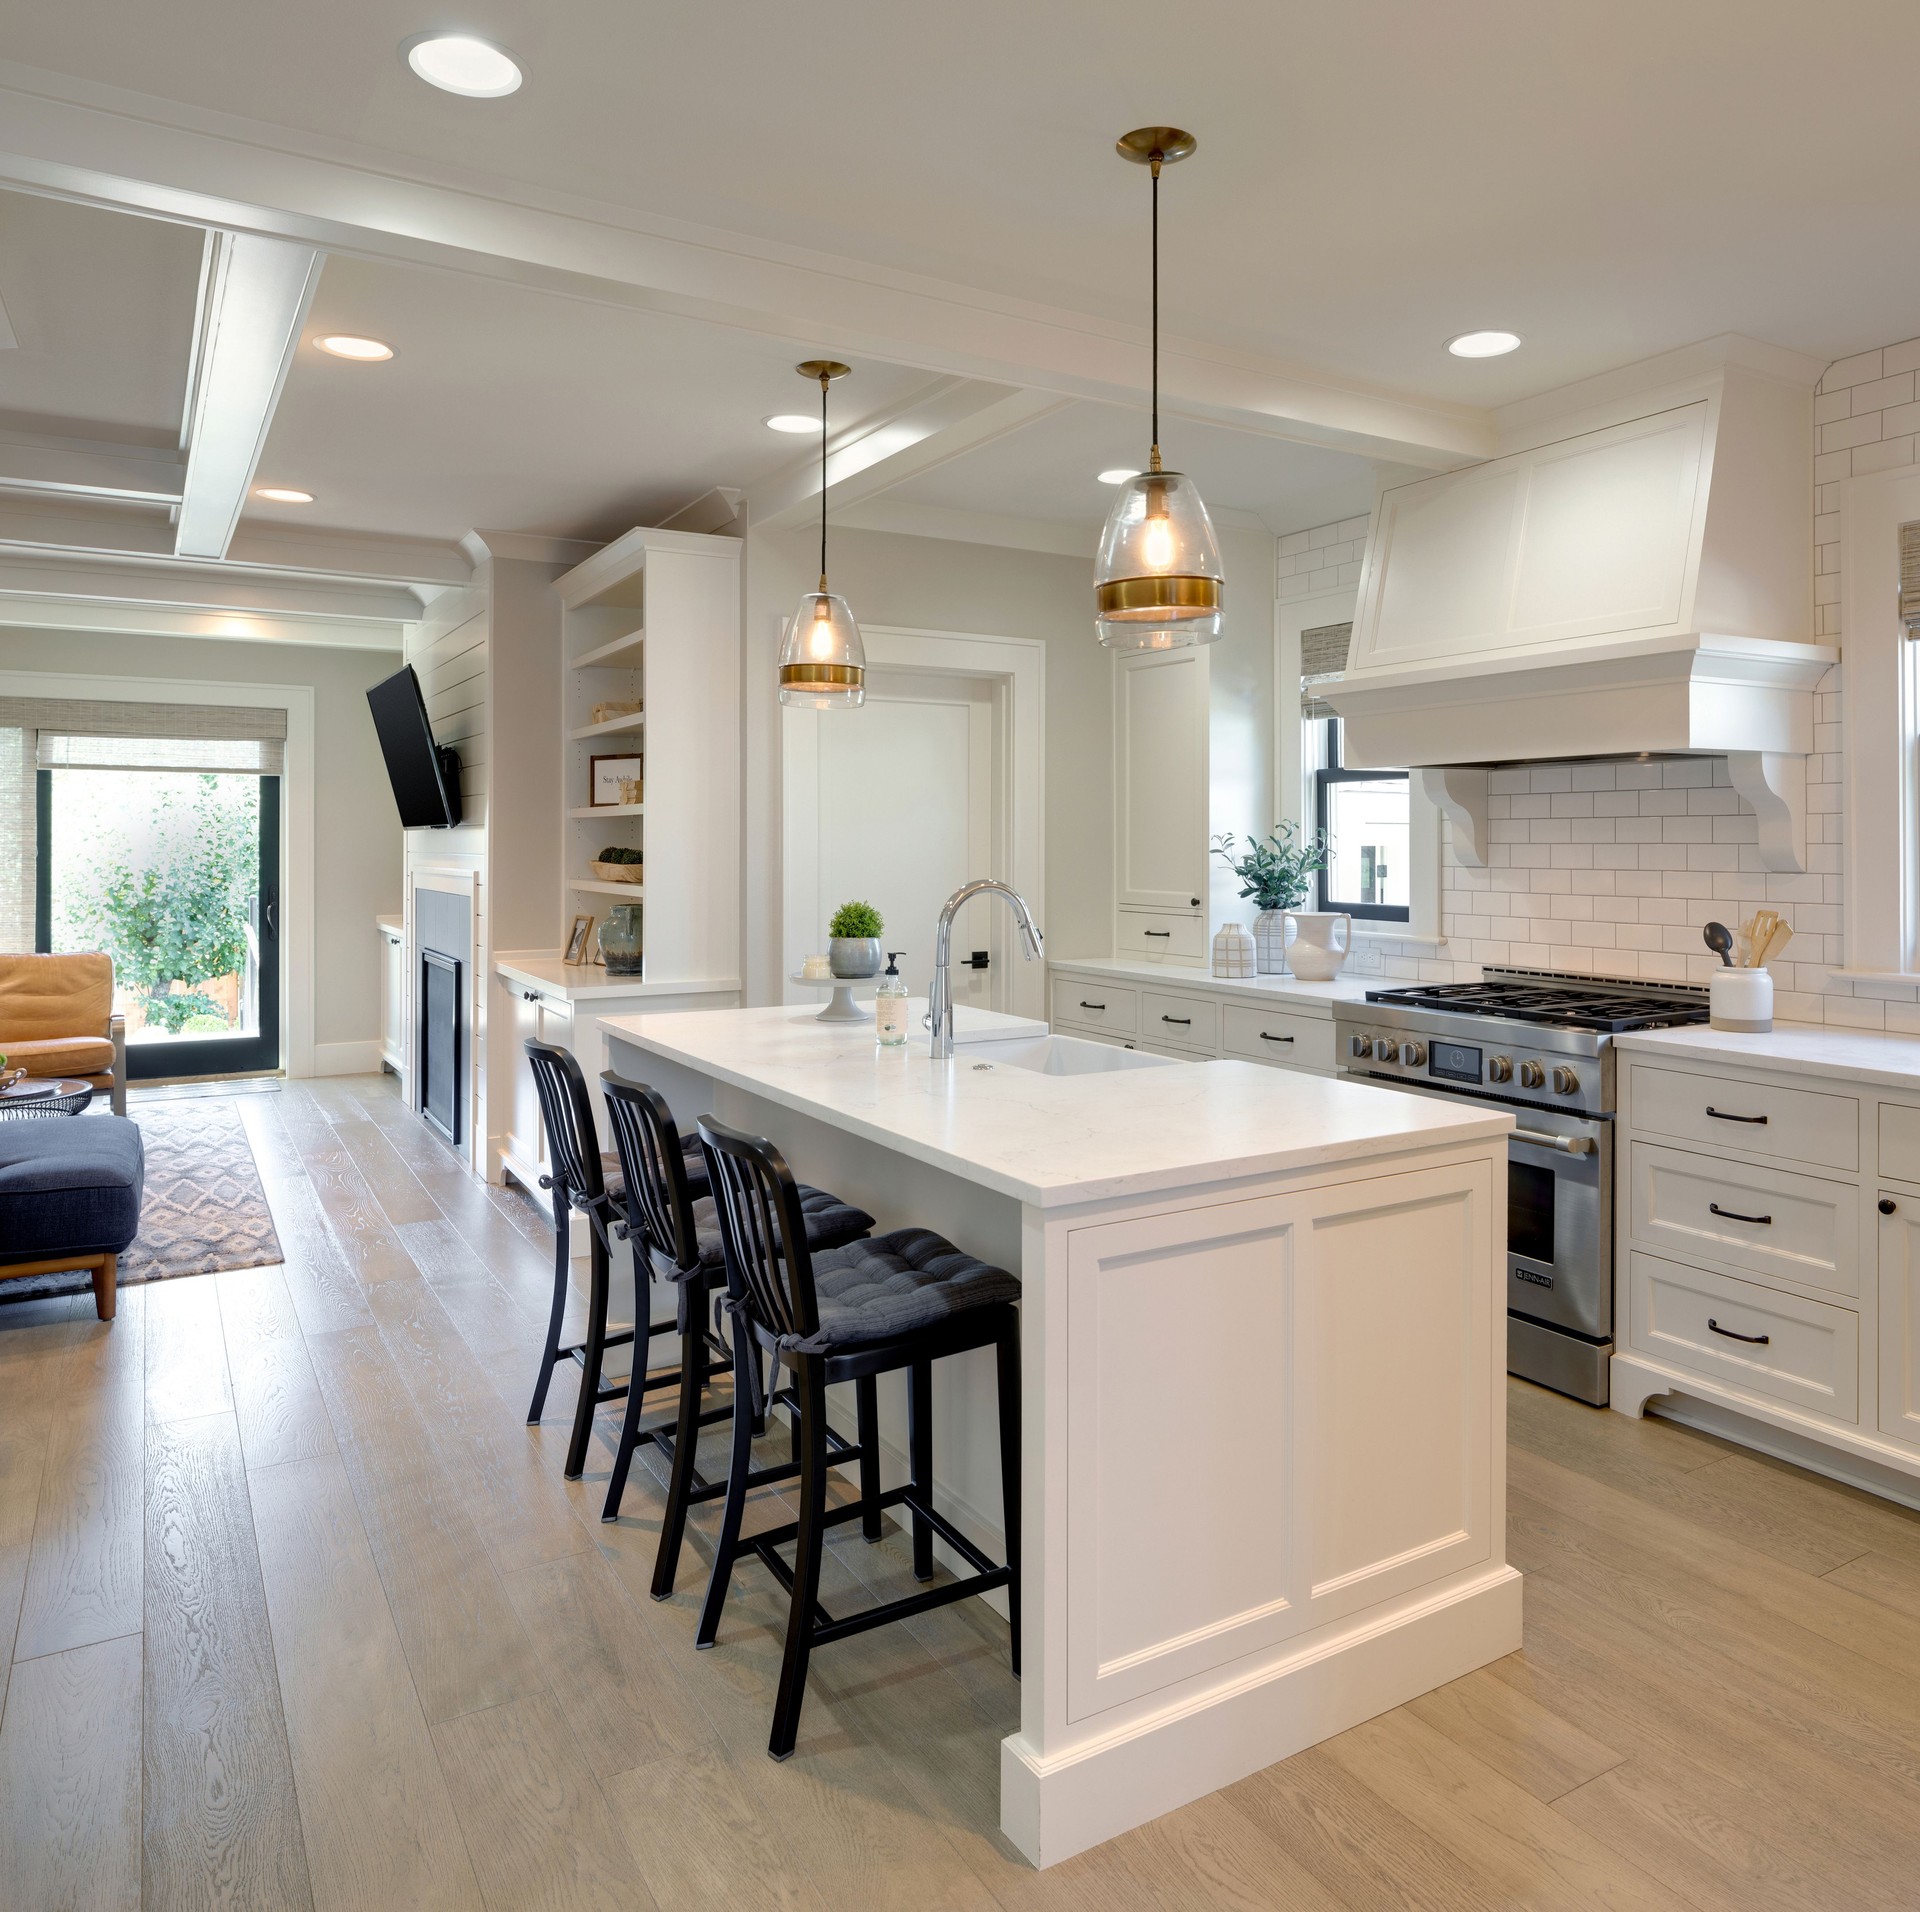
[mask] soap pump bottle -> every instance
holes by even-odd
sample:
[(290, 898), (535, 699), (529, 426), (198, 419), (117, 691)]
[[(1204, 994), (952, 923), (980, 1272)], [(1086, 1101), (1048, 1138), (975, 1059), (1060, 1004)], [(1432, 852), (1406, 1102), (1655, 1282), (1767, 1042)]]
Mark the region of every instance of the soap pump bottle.
[(897, 956), (903, 952), (888, 952), (888, 962), (877, 989), (875, 1004), (877, 1044), (884, 1047), (904, 1046), (908, 1033), (908, 992), (906, 983), (897, 970)]

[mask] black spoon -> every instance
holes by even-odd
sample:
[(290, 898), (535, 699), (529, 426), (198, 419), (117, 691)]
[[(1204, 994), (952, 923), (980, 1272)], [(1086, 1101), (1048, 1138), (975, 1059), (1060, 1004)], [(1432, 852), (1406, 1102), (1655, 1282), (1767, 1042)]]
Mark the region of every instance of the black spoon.
[(1703, 928), (1703, 939), (1708, 947), (1720, 956), (1724, 966), (1733, 967), (1733, 938), (1727, 927), (1716, 921), (1710, 921)]

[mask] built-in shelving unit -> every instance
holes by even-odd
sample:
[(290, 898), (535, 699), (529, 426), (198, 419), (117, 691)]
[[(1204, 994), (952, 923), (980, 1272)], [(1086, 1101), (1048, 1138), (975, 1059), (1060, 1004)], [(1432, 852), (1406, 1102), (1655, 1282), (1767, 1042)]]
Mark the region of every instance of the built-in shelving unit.
[[(561, 869), (567, 873), (555, 942), (563, 949), (575, 915), (604, 916), (615, 903), (643, 905), (644, 983), (737, 989), (739, 969), (738, 729), (741, 548), (738, 539), (645, 529), (632, 531), (557, 580), (562, 611), (562, 809), (559, 821)], [(608, 754), (643, 758), (644, 802), (596, 806), (591, 803), (591, 758)], [(637, 850), (645, 855), (645, 884), (617, 884), (586, 873), (607, 846)], [(596, 724), (590, 721), (594, 705), (611, 701), (639, 702), (640, 710)]]

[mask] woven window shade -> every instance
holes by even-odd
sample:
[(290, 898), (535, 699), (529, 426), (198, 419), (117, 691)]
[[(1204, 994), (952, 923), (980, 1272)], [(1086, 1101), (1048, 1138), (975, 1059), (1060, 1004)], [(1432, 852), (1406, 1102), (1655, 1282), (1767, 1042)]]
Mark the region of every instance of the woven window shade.
[(274, 775), (282, 774), (287, 723), (285, 708), (134, 703), (111, 700), (0, 698), (0, 728), (15, 728), (35, 734), (34, 760), (38, 768), (84, 767), (184, 771), (230, 771)]
[(1900, 615), (1907, 627), (1909, 636), (1920, 635), (1920, 523), (1902, 525), (1900, 529)]
[(1306, 629), (1301, 635), (1301, 708), (1303, 720), (1312, 721), (1335, 717), (1335, 710), (1316, 695), (1316, 686), (1328, 678), (1342, 675), (1346, 668), (1353, 627), (1351, 621)]

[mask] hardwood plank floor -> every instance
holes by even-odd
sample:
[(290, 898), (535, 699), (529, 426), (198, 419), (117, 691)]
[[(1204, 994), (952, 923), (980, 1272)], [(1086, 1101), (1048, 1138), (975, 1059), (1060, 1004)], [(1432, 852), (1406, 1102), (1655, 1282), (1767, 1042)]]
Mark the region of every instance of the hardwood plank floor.
[[(601, 1414), (583, 1481), (560, 1478), (576, 1383), (563, 1369), (537, 1429), (522, 1424), (552, 1280), (551, 1235), (539, 1205), (474, 1181), (377, 1077), (237, 1097), (285, 1249), (284, 1267), (126, 1289), (111, 1329), (82, 1300), (0, 1306), (0, 1903), (8, 1912), (77, 1907), (547, 1908), (912, 1907), (918, 1912), (1332, 1912), (1332, 1908), (1665, 1907), (1822, 1912), (1920, 1903), (1920, 1518), (1684, 1428), (1592, 1411), (1518, 1382), (1510, 1384), (1510, 1555), (1527, 1572), (1525, 1651), (1041, 1875), (1025, 1866), (997, 1832), (998, 1743), (1019, 1718), (1003, 1624), (977, 1601), (855, 1638), (818, 1655), (796, 1757), (776, 1766), (764, 1754), (784, 1606), (757, 1563), (739, 1569), (716, 1650), (691, 1651), (714, 1514), (697, 1509), (673, 1598), (648, 1597), (663, 1494), (657, 1454), (643, 1447), (619, 1522), (598, 1520), (617, 1409)], [(869, 1546), (849, 1527), (828, 1548), (827, 1603), (853, 1606), (910, 1585), (902, 1536)]]

